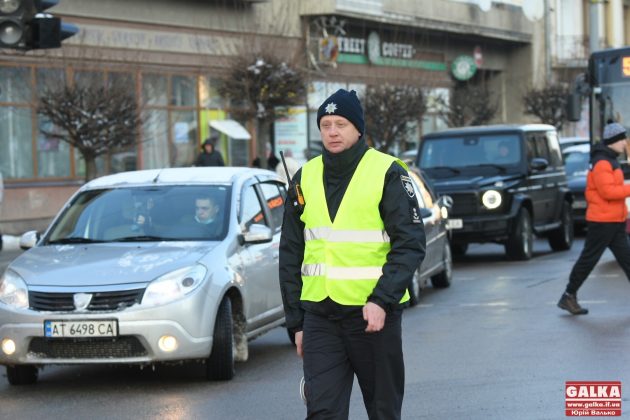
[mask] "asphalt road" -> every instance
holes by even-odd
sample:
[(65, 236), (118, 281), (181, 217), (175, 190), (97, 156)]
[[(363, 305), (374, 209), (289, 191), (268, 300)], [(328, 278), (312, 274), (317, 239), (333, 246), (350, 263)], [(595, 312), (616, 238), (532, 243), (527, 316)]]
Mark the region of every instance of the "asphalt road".
[[(406, 391), (402, 414), (404, 419), (564, 419), (564, 381), (622, 381), (622, 387), (630, 382), (630, 286), (608, 251), (580, 292), (580, 301), (592, 311), (589, 315), (574, 318), (555, 306), (566, 283), (568, 273), (584, 242), (579, 238), (571, 251), (552, 253), (545, 241), (535, 241), (535, 258), (527, 262), (505, 261), (502, 247), (492, 245), (472, 246), (467, 256), (456, 263), (453, 287), (443, 290), (428, 289), (419, 306), (406, 311), (403, 323), (403, 337), (406, 362)], [(302, 366), (283, 329), (277, 329), (250, 343), (250, 361), (238, 364), (236, 378), (229, 382), (206, 382), (198, 366), (169, 366), (150, 369), (74, 366), (50, 367), (41, 372), (39, 382), (35, 386), (12, 387), (0, 376), (0, 418), (93, 419), (303, 419), (306, 411), (297, 393)], [(355, 383), (351, 405), (351, 419), (366, 419), (359, 389)], [(621, 398), (625, 417), (630, 412), (629, 390)]]

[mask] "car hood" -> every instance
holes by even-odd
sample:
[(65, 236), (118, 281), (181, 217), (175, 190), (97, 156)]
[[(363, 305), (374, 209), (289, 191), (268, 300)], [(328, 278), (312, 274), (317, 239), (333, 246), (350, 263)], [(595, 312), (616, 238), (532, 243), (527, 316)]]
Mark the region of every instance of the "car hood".
[(193, 264), (217, 246), (218, 242), (158, 242), (160, 243), (126, 244), (116, 243), (106, 244), (58, 245), (38, 246), (22, 254), (10, 264), (9, 268), (15, 271), (24, 279), (28, 286), (72, 287), (77, 286), (104, 286), (122, 284), (147, 283), (170, 271)]
[(458, 191), (462, 190), (469, 191), (501, 183), (505, 184), (510, 183), (520, 177), (519, 175), (515, 175), (507, 176), (503, 175), (491, 176), (481, 176), (459, 175), (458, 176), (441, 179), (433, 179), (432, 184), (437, 191), (441, 193), (449, 191)]

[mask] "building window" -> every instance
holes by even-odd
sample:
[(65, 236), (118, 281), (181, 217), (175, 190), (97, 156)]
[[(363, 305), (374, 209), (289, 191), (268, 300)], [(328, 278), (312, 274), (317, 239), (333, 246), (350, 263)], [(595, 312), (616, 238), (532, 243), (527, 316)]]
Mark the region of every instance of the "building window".
[(143, 168), (155, 168), (191, 166), (196, 156), (199, 140), (197, 110), (197, 85), (195, 77), (183, 75), (143, 74), (142, 90), (145, 107), (144, 114), (145, 119), (142, 145), (143, 163)]
[(168, 130), (167, 126), (168, 116), (167, 111), (161, 110), (147, 110), (143, 112), (143, 140), (142, 144), (143, 166), (144, 169), (151, 169), (169, 167), (169, 157), (170, 153), (168, 139)]
[(8, 106), (0, 108), (0, 172), (5, 180), (10, 179), (15, 179), (34, 178), (34, 173), (32, 139), (32, 114), (30, 108), (21, 108)]
[(55, 126), (49, 121), (38, 115), (37, 150), (37, 159), (38, 177), (67, 177), (71, 176), (70, 165), (69, 165), (71, 153), (69, 144), (58, 139), (48, 137), (41, 132), (42, 129), (49, 132), (55, 132)]

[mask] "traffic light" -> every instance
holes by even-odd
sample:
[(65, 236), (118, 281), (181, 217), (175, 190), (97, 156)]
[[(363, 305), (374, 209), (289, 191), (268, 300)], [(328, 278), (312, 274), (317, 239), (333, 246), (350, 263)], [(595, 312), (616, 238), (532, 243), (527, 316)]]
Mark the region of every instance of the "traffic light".
[(30, 24), (29, 36), (27, 40), (27, 46), (31, 49), (39, 49), (60, 48), (63, 40), (75, 35), (78, 31), (78, 27), (72, 24), (62, 23), (61, 19), (46, 13), (41, 12), (58, 4), (59, 0), (33, 0), (33, 4), (35, 12)]
[(77, 33), (79, 28), (72, 24), (62, 23), (60, 18), (52, 16), (44, 11), (58, 4), (59, 0), (0, 0), (0, 48), (9, 48), (25, 50), (55, 48), (61, 47), (61, 41)]
[(21, 49), (25, 47), (25, 41), (27, 32), (26, 21), (30, 14), (32, 6), (32, 0), (0, 0), (0, 48), (12, 48)]

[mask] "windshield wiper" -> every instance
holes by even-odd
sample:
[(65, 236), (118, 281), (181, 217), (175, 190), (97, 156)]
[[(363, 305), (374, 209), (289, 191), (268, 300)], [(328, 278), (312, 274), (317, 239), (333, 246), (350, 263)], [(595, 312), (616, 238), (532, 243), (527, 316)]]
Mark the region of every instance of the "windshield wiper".
[(55, 240), (48, 241), (47, 244), (71, 244), (92, 243), (101, 243), (105, 242), (103, 240), (99, 240), (81, 237), (65, 237), (67, 238), (63, 238)]
[(491, 167), (495, 168), (499, 170), (503, 173), (506, 172), (506, 167), (505, 167), (502, 165), (491, 163), (481, 163), (473, 166), (480, 167)]
[(458, 169), (453, 167), (447, 166), (436, 166), (434, 167), (430, 167), (426, 168), (427, 170), (442, 169), (446, 169), (451, 171), (456, 174), (460, 174), (462, 172)]
[(160, 241), (164, 241), (175, 240), (172, 238), (166, 238), (158, 236), (144, 235), (140, 235), (136, 236), (130, 236), (112, 239), (110, 242), (143, 242)]

